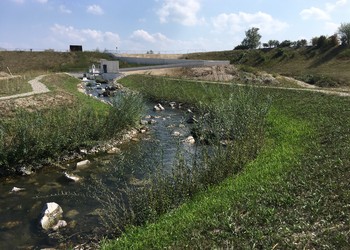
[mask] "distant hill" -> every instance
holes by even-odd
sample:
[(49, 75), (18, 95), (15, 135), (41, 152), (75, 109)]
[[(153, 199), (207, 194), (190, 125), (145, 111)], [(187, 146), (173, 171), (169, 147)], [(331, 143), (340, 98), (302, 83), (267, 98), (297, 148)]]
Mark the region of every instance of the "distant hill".
[(58, 72), (65, 71), (69, 72), (80, 71), (87, 71), (90, 66), (94, 63), (98, 63), (100, 59), (104, 59), (113, 60), (112, 55), (106, 53), (94, 52), (76, 52), (72, 53), (68, 52), (55, 52), (51, 51), (39, 52), (10, 51), (0, 51), (0, 71), (7, 72), (7, 66), (13, 74), (16, 74), (31, 71), (49, 71)]
[(327, 87), (346, 86), (350, 86), (350, 49), (347, 47), (339, 46), (326, 49), (320, 49), (313, 47), (291, 48), (258, 49), (254, 50), (238, 50), (222, 51), (199, 53), (195, 53), (184, 55), (185, 58), (192, 59), (215, 60), (230, 60), (231, 64), (241, 65), (242, 70), (255, 70), (252, 67), (266, 71), (270, 73), (276, 73), (284, 75), (291, 76), (315, 85)]

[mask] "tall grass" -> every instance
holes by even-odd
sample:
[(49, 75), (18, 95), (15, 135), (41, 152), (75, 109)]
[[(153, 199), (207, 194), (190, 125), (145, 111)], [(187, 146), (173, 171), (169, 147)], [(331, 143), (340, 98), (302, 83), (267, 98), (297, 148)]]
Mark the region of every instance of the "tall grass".
[[(180, 144), (171, 170), (166, 169), (161, 155), (153, 160), (143, 163), (142, 168), (147, 172), (143, 176), (144, 180), (140, 185), (128, 184), (128, 178), (124, 179), (125, 183), (124, 187), (116, 191), (109, 190), (106, 185), (98, 182), (99, 187), (96, 195), (105, 208), (102, 217), (109, 231), (119, 234), (127, 227), (131, 225), (141, 225), (147, 222), (155, 221), (159, 216), (172, 210), (191, 198), (197, 193), (207, 189), (214, 184), (220, 183), (224, 179), (237, 173), (249, 162), (255, 158), (264, 141), (265, 127), (265, 120), (270, 104), (270, 100), (259, 98), (259, 89), (245, 88), (236, 89), (230, 86), (215, 85), (209, 87), (194, 83), (180, 81), (178, 86), (172, 82), (166, 82), (161, 78), (153, 78), (153, 81), (147, 81), (147, 91), (156, 88), (162, 99), (166, 97), (172, 100), (185, 100), (190, 104), (194, 104), (201, 110), (198, 124), (195, 128), (198, 137), (211, 136), (208, 146), (197, 144), (194, 154), (190, 158), (185, 156)], [(119, 174), (130, 173), (130, 164), (119, 164), (117, 166)], [(187, 93), (187, 97), (180, 95), (178, 93)], [(198, 134), (201, 131), (207, 131), (207, 134)], [(156, 94), (152, 92), (153, 98), (157, 98)], [(192, 92), (186, 91), (192, 88)]]
[(36, 76), (36, 74), (32, 72), (27, 72), (25, 75), (21, 76), (15, 76), (10, 78), (2, 79), (0, 77), (0, 97), (2, 96), (6, 96), (24, 93), (33, 91), (28, 81)]
[(42, 111), (29, 112), (24, 110), (19, 110), (13, 119), (0, 121), (0, 167), (4, 169), (15, 171), (16, 165), (29, 164), (43, 160), (54, 160), (58, 157), (67, 152), (74, 151), (81, 147), (89, 147), (99, 141), (115, 138), (124, 130), (135, 125), (139, 120), (143, 107), (142, 102), (137, 94), (123, 94), (114, 101), (112, 106), (108, 107), (108, 112), (98, 112), (89, 106), (84, 104), (66, 107), (68, 106)]

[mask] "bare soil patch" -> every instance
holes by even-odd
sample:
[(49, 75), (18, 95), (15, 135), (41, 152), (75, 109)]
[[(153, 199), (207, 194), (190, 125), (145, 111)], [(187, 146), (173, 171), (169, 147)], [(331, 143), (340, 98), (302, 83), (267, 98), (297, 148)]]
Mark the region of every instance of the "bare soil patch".
[(27, 97), (13, 99), (5, 100), (0, 101), (0, 117), (12, 117), (18, 109), (24, 109), (30, 111), (40, 110), (45, 109), (49, 109), (53, 107), (56, 107), (69, 104), (73, 104), (74, 100), (73, 96), (65, 92), (57, 92), (53, 93), (49, 93), (29, 96)]
[(236, 81), (240, 83), (261, 84), (274, 85), (280, 85), (279, 81), (271, 75), (264, 72), (258, 72), (254, 74), (240, 70), (233, 65), (215, 65), (217, 66), (194, 67), (183, 67), (173, 68), (157, 69), (134, 71), (126, 72), (125, 75), (136, 74), (146, 74), (158, 76), (166, 76), (189, 79), (205, 81), (210, 81), (229, 82)]

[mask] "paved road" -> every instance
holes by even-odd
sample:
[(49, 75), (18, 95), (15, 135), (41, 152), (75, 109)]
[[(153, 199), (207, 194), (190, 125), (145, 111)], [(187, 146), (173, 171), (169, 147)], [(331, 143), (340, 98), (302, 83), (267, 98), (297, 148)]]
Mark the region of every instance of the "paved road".
[(41, 79), (47, 75), (41, 75), (27, 82), (32, 86), (32, 91), (30, 92), (19, 94), (9, 96), (1, 97), (0, 96), (0, 100), (6, 100), (16, 98), (29, 96), (37, 94), (46, 93), (50, 91), (44, 84), (40, 82)]

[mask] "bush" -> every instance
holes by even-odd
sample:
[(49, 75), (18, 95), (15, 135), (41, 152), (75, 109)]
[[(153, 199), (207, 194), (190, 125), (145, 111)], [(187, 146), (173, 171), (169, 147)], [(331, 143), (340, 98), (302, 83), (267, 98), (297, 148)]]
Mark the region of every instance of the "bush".
[(106, 132), (104, 133), (108, 136), (112, 136), (117, 133), (121, 131), (122, 129), (126, 129), (136, 125), (136, 123), (140, 121), (141, 117), (144, 107), (144, 103), (141, 95), (137, 93), (133, 92), (128, 92), (126, 93), (118, 93), (111, 101), (112, 106), (109, 110), (109, 113), (106, 119), (104, 128)]
[(334, 87), (338, 85), (338, 82), (327, 76), (317, 75), (308, 74), (300, 77), (298, 77), (298, 79), (307, 83), (321, 87)]

